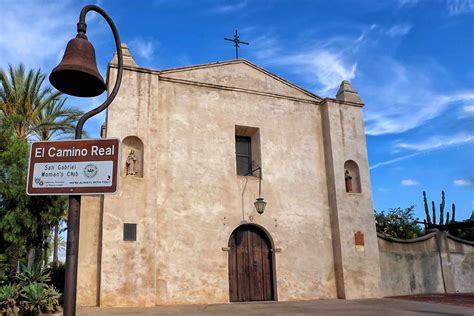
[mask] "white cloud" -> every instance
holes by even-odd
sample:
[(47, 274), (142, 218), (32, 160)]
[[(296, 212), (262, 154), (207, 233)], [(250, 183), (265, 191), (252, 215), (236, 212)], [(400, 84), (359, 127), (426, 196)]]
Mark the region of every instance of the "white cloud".
[[(441, 0), (436, 3), (442, 3), (446, 8), (450, 16), (454, 16), (464, 14), (474, 13), (474, 0), (447, 0), (441, 1)], [(421, 0), (399, 0), (397, 1), (399, 9), (405, 7), (409, 8), (413, 7), (422, 2)], [(423, 1), (426, 3), (431, 4), (431, 1)]]
[(412, 7), (416, 5), (420, 0), (398, 0), (398, 5), (400, 8), (403, 7)]
[(467, 179), (455, 179), (453, 182), (454, 185), (457, 186), (465, 187), (469, 187), (474, 185), (472, 181)]
[(371, 164), (369, 169), (371, 170), (384, 166), (396, 163), (419, 155), (423, 153), (422, 152), (418, 152), (416, 153), (415, 153), (399, 157), (385, 161), (373, 164), (372, 166)]
[(403, 36), (409, 33), (413, 26), (414, 25), (408, 24), (400, 24), (392, 26), (390, 29), (387, 30), (386, 34), (391, 37)]
[(366, 125), (366, 134), (371, 135), (394, 134), (402, 133), (417, 127), (445, 112), (451, 106), (458, 103), (472, 102), (474, 98), (474, 91), (456, 91), (444, 94), (433, 88), (433, 80), (436, 76), (434, 70), (414, 66), (410, 68), (393, 59), (374, 56), (372, 60), (376, 65), (372, 72), (372, 77), (366, 78), (362, 92), (366, 107), (365, 117)]
[(283, 65), (289, 65), (293, 67), (295, 71), (305, 76), (307, 80), (317, 87), (318, 93), (324, 94), (333, 89), (338, 88), (342, 80), (350, 80), (356, 77), (357, 63), (349, 63), (342, 55), (328, 49), (316, 49), (309, 52), (279, 58), (275, 60), (275, 62)]
[(410, 150), (417, 151), (426, 151), (431, 150), (440, 149), (453, 146), (466, 144), (474, 142), (474, 135), (466, 133), (458, 133), (458, 134), (447, 136), (439, 136), (439, 135), (431, 137), (422, 142), (416, 143), (399, 143), (395, 144), (396, 149), (397, 148)]
[[(314, 42), (305, 41), (305, 44), (299, 49), (295, 51), (286, 51), (282, 53), (279, 39), (268, 32), (262, 35), (250, 37), (251, 49), (252, 56), (260, 63), (287, 67), (310, 85), (312, 90), (319, 95), (335, 94), (338, 87), (343, 80), (353, 80), (356, 76), (358, 64), (353, 60), (355, 56), (354, 52), (363, 44), (368, 34), (377, 27), (374, 23), (361, 31), (359, 37), (335, 36)], [(256, 30), (252, 26), (251, 31)]]
[(402, 185), (405, 186), (418, 186), (419, 184), (420, 183), (415, 180), (411, 179), (402, 179), (401, 182)]
[(447, 2), (447, 6), (449, 15), (454, 16), (464, 14), (474, 13), (474, 0), (448, 0)]
[(75, 36), (76, 24), (78, 15), (70, 1), (64, 1), (51, 3), (44, 1), (23, 1), (7, 0), (2, 2), (1, 7), (0, 27), (2, 34), (0, 37), (0, 57), (1, 55), (0, 67), (5, 68), (9, 63), (15, 66), (21, 62), (25, 63), (27, 67), (32, 68), (45, 67), (46, 64), (50, 67), (49, 63), (54, 62), (57, 55), (65, 46), (68, 40)]
[[(269, 34), (260, 37), (262, 43), (259, 47), (259, 40), (252, 46), (251, 55), (264, 64), (288, 67), (309, 85), (311, 90), (322, 96), (334, 94), (342, 80), (348, 80), (360, 88), (359, 93), (366, 104), (364, 114), (367, 135), (400, 134), (418, 127), (439, 116), (454, 106), (461, 106), (474, 100), (474, 90), (459, 91), (439, 90), (438, 78), (446, 77), (446, 69), (432, 61), (421, 64), (409, 65), (390, 57), (390, 49), (400, 37), (411, 30), (412, 24), (396, 24), (389, 29), (373, 24), (364, 28), (358, 37), (334, 36), (327, 39), (305, 44), (303, 48), (295, 52), (281, 53), (278, 40)], [(373, 49), (373, 47), (385, 47), (382, 51)], [(379, 41), (387, 41), (386, 45), (381, 45)], [(389, 36), (398, 36), (397, 40)]]
[(469, 114), (474, 114), (474, 105), (467, 105), (463, 107), (464, 112), (468, 113)]
[(152, 58), (155, 52), (155, 44), (152, 40), (148, 40), (141, 38), (136, 38), (129, 42), (129, 47), (132, 54), (136, 54), (141, 57), (148, 60)]
[(238, 11), (246, 7), (247, 6), (247, 2), (245, 1), (240, 1), (240, 2), (233, 4), (226, 4), (220, 5), (212, 9), (213, 12), (220, 13), (226, 13), (231, 12)]
[[(280, 51), (280, 47), (277, 39), (273, 37), (269, 34), (266, 34), (251, 38), (250, 39), (250, 44), (252, 45), (251, 50), (252, 54), (255, 58), (263, 60), (265, 59), (274, 58), (279, 51)], [(244, 31), (241, 32), (244, 34)]]
[(422, 155), (426, 155), (434, 151), (441, 150), (450, 147), (463, 145), (474, 142), (474, 135), (466, 133), (461, 133), (451, 136), (434, 136), (428, 139), (423, 142), (416, 143), (412, 143), (398, 142), (393, 146), (397, 149), (411, 150), (415, 153), (408, 154), (381, 162), (376, 163), (370, 166), (370, 170), (400, 162), (414, 157)]

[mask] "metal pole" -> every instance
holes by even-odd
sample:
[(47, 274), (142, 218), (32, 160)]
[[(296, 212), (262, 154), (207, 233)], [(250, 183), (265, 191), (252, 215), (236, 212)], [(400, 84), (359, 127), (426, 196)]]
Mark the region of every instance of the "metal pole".
[[(69, 199), (68, 224), (66, 258), (65, 284), (64, 297), (64, 316), (72, 316), (76, 315), (77, 278), (80, 218), (81, 195), (71, 195)], [(116, 27), (112, 20), (104, 10), (95, 5), (87, 5), (81, 11), (79, 21), (77, 24), (77, 29), (78, 33), (86, 33), (85, 15), (90, 11), (94, 11), (98, 13), (108, 22), (113, 34), (116, 46), (118, 61), (118, 67), (117, 76), (113, 90), (106, 100), (98, 107), (84, 114), (79, 120), (76, 126), (75, 135), (75, 139), (82, 139), (83, 124), (91, 117), (101, 112), (107, 108), (116, 96), (119, 90), (122, 78), (123, 68), (123, 58), (121, 48), (121, 42)]]

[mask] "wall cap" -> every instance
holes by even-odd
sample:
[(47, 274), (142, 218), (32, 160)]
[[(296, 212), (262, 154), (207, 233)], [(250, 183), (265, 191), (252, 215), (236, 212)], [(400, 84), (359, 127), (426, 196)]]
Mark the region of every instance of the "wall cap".
[(437, 235), (437, 232), (432, 232), (427, 234), (423, 236), (412, 239), (405, 240), (403, 239), (393, 238), (389, 237), (382, 233), (377, 232), (377, 237), (390, 242), (407, 243), (415, 243), (425, 241), (434, 237)]
[(472, 246), (474, 246), (474, 242), (472, 241), (467, 240), (451, 235), (448, 233), (447, 232), (447, 237), (450, 239), (460, 243)]

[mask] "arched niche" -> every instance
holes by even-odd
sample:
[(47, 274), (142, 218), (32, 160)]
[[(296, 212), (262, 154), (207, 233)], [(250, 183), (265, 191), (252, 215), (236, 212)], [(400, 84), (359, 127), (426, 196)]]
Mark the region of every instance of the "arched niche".
[(144, 147), (143, 143), (139, 137), (133, 136), (128, 136), (123, 139), (121, 149), (122, 147), (122, 161), (121, 172), (123, 176), (128, 177), (143, 177), (144, 163), (143, 155), (144, 151)]
[(351, 193), (361, 193), (361, 184), (359, 168), (356, 162), (352, 160), (349, 160), (344, 163), (344, 177), (346, 192)]

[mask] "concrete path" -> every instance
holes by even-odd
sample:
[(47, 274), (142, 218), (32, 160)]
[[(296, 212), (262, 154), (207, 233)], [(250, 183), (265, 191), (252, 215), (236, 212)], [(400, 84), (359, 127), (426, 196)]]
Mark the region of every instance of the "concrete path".
[(325, 300), (290, 302), (233, 303), (229, 304), (203, 305), (187, 305), (161, 306), (150, 308), (81, 308), (77, 311), (79, 316), (136, 315), (273, 315), (320, 315), (383, 316), (436, 315), (465, 315), (474, 316), (474, 308), (432, 303), (420, 302), (386, 298), (384, 299), (346, 300)]

